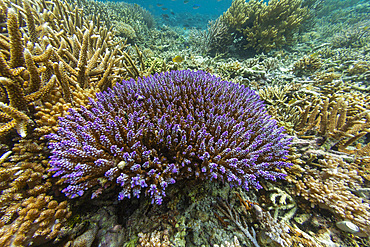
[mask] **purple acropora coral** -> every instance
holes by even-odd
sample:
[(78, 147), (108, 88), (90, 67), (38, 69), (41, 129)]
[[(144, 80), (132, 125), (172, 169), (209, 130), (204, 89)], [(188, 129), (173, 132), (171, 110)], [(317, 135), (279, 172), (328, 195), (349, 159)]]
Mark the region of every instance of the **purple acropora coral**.
[(96, 100), (90, 99), (89, 108), (83, 107), (79, 110), (71, 109), (66, 117), (60, 119), (58, 133), (47, 136), (52, 140), (49, 146), (52, 154), (50, 163), (55, 176), (61, 176), (68, 186), (62, 191), (71, 198), (81, 196), (90, 188), (94, 189), (93, 197), (109, 186), (117, 184), (123, 188), (117, 199), (134, 196), (139, 197), (141, 193), (152, 198), (152, 203), (161, 204), (168, 185), (184, 179), (217, 180), (228, 183), (232, 186), (241, 186), (246, 189), (253, 187), (260, 189), (259, 179), (277, 180), (286, 177), (276, 169), (291, 165), (285, 161), (289, 148), (290, 140), (266, 112), (263, 104), (256, 93), (247, 87), (226, 81), (201, 71), (184, 70), (167, 72), (133, 80), (125, 81), (104, 92), (98, 93)]

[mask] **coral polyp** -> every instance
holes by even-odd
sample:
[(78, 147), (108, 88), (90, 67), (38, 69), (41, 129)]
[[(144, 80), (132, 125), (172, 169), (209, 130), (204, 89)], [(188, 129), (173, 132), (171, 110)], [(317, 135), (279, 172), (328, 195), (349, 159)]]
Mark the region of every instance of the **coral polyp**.
[(285, 160), (288, 153), (290, 139), (266, 112), (263, 104), (256, 93), (247, 87), (223, 80), (205, 72), (185, 70), (169, 72), (123, 82), (106, 91), (97, 94), (96, 100), (90, 99), (89, 107), (78, 109), (70, 109), (68, 117), (60, 118), (58, 133), (48, 135), (51, 140), (49, 147), (52, 151), (51, 164), (55, 176), (61, 176), (67, 187), (62, 190), (70, 198), (81, 196), (89, 189), (93, 190), (92, 197), (96, 196), (109, 186), (117, 185), (123, 187), (117, 199), (139, 197), (143, 193), (151, 198), (153, 203), (161, 204), (168, 185), (184, 179), (217, 180), (248, 189), (252, 187), (260, 189), (259, 179), (273, 180), (282, 179), (285, 175), (279, 172), (279, 168), (291, 165)]

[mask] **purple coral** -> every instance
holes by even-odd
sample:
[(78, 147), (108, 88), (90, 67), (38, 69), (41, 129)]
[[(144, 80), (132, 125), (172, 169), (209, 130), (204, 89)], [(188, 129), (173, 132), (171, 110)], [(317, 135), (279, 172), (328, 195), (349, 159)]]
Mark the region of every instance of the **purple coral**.
[(271, 180), (285, 177), (275, 169), (290, 166), (285, 160), (288, 153), (290, 140), (265, 111), (258, 95), (247, 87), (226, 81), (201, 71), (184, 70), (164, 73), (140, 79), (125, 81), (106, 91), (98, 94), (96, 100), (90, 99), (90, 107), (79, 110), (70, 109), (67, 117), (60, 119), (58, 133), (49, 135), (52, 141), (49, 146), (52, 150), (51, 165), (55, 176), (61, 176), (68, 185), (63, 191), (70, 198), (83, 195), (86, 190), (94, 187), (93, 197), (110, 185), (117, 184), (123, 188), (118, 197), (120, 199), (133, 196), (138, 197), (143, 193), (152, 198), (152, 203), (161, 204), (167, 186), (181, 179), (199, 179), (220, 180), (234, 186), (262, 188), (257, 180), (261, 178)]

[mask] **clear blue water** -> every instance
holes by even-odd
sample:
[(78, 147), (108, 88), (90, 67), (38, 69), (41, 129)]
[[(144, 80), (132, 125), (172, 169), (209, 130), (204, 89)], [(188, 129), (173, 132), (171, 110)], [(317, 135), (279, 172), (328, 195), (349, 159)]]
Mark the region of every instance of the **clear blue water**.
[[(140, 1), (136, 0), (127, 0), (123, 2), (132, 3), (136, 3), (148, 10), (153, 14), (157, 16), (164, 14), (170, 15), (172, 10), (173, 13), (186, 13), (197, 14), (212, 15), (219, 16), (229, 8), (233, 0), (185, 0), (186, 4), (183, 0), (144, 0)], [(162, 10), (166, 7), (167, 9)], [(200, 6), (197, 8), (195, 7)]]

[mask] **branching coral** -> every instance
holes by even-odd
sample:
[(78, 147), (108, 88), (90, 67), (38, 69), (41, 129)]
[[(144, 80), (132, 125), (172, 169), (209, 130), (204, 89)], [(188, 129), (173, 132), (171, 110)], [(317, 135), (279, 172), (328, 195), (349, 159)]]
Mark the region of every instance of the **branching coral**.
[[(346, 97), (342, 97), (339, 95), (333, 95), (333, 96), (311, 102), (303, 108), (299, 108), (301, 113), (299, 123), (294, 127), (298, 131), (298, 135), (303, 135), (308, 131), (314, 131), (325, 137), (334, 139), (336, 142), (335, 147), (341, 151), (350, 153), (354, 152), (346, 149), (346, 148), (358, 140), (369, 132), (370, 120), (370, 114), (368, 110), (361, 105), (360, 101), (353, 99), (353, 95), (347, 95)], [(329, 146), (332, 148), (333, 145)]]
[(331, 44), (333, 48), (348, 47), (358, 47), (363, 46), (366, 42), (370, 41), (369, 40), (370, 33), (367, 27), (368, 23), (364, 22), (362, 27), (356, 26), (355, 27), (352, 25), (343, 30), (332, 37)]
[(129, 71), (117, 67), (123, 67), (123, 50), (126, 46), (122, 39), (113, 39), (113, 33), (104, 27), (90, 23), (82, 14), (82, 10), (77, 8), (73, 11), (70, 5), (57, 1), (25, 1), (22, 6), (12, 3), (12, 8), (8, 8), (9, 2), (0, 2), (0, 19), (6, 14), (6, 26), (1, 25), (0, 44), (0, 117), (2, 124), (0, 130), (2, 135), (8, 137), (11, 130), (15, 128), (23, 139), (16, 138), (9, 142), (9, 151), (1, 156), (0, 169), (0, 246), (24, 246), (41, 244), (56, 237), (70, 215), (67, 202), (55, 197), (51, 189), (52, 183), (48, 171), (49, 152), (43, 136), (56, 130), (58, 116), (65, 116), (69, 107), (86, 105), (88, 97), (94, 98), (96, 93), (109, 85), (129, 76)]
[(297, 106), (300, 102), (292, 98), (293, 94), (294, 88), (293, 84), (286, 85), (279, 85), (267, 86), (259, 90), (259, 94), (261, 98), (266, 102), (266, 106), (268, 113), (274, 117), (279, 123), (279, 125), (284, 126), (287, 132), (292, 134), (294, 131), (293, 126), (298, 123), (299, 119), (299, 112)]
[(46, 195), (51, 187), (51, 183), (44, 175), (46, 172), (47, 160), (43, 152), (46, 143), (29, 138), (30, 139), (24, 139), (12, 149), (12, 154), (10, 162), (4, 162), (0, 168), (0, 186), (1, 190), (0, 197), (0, 246), (25, 246), (32, 243), (36, 244), (45, 242), (56, 237), (66, 220), (70, 214), (66, 201), (60, 203), (54, 200), (52, 196)]
[(362, 182), (362, 178), (358, 175), (357, 171), (348, 169), (348, 164), (343, 161), (342, 159), (327, 157), (326, 160), (319, 160), (322, 167), (321, 171), (317, 169), (306, 167), (306, 171), (304, 173), (303, 181), (299, 181), (296, 183), (298, 194), (310, 201), (312, 206), (318, 205), (320, 207), (328, 209), (336, 215), (344, 219), (350, 220), (360, 228), (362, 232), (369, 236), (370, 232), (370, 205), (354, 194), (349, 189), (355, 189), (359, 187)]
[[(48, 136), (55, 141), (50, 144), (53, 156), (50, 163), (56, 176), (61, 176), (68, 186), (62, 191), (71, 198), (82, 195), (87, 190), (98, 185), (105, 187), (118, 183), (123, 189), (119, 195), (119, 200), (132, 195), (139, 197), (143, 188), (146, 195), (152, 198), (152, 202), (161, 203), (167, 186), (185, 178), (192, 179), (209, 179), (227, 182), (234, 186), (241, 186), (246, 189), (250, 187), (261, 188), (258, 179), (274, 180), (285, 177), (274, 169), (288, 166), (284, 159), (288, 152), (289, 139), (276, 124), (264, 111), (263, 106), (257, 95), (248, 88), (224, 81), (203, 72), (181, 71), (174, 71), (170, 73), (159, 74), (136, 81), (132, 80), (116, 85), (113, 89), (97, 95), (97, 101), (91, 100), (89, 109), (83, 107), (80, 111), (70, 110), (70, 115), (61, 119), (59, 133)], [(102, 191), (102, 187), (93, 193), (93, 197)]]
[(301, 8), (303, 0), (273, 0), (268, 2), (268, 4), (261, 0), (253, 0), (249, 1), (241, 0), (237, 0), (232, 3), (230, 8), (223, 14), (222, 19), (230, 28), (232, 32), (236, 32), (242, 39), (243, 44), (246, 49), (251, 48), (258, 51), (261, 50), (266, 51), (283, 46), (292, 42), (292, 32), (297, 29), (308, 16), (308, 12), (307, 8)]
[(207, 30), (199, 33), (199, 36), (193, 35), (194, 42), (198, 45), (200, 49), (203, 54), (214, 53), (219, 52), (217, 53), (224, 52), (227, 48), (227, 46), (231, 44), (231, 37), (228, 31), (226, 24), (219, 18), (214, 21), (209, 22)]
[(313, 55), (309, 56), (305, 56), (300, 59), (296, 62), (294, 63), (293, 72), (300, 76), (303, 75), (311, 74), (320, 68), (321, 68), (322, 64), (322, 60), (317, 57)]
[[(113, 33), (102, 27), (95, 27), (87, 21), (79, 11), (72, 12), (69, 5), (55, 0), (54, 3), (45, 3), (37, 2), (32, 4), (25, 0), (23, 7), (16, 5), (22, 14), (17, 15), (14, 9), (7, 10), (8, 14), (7, 29), (9, 36), (1, 35), (0, 58), (0, 81), (2, 92), (2, 100), (6, 105), (1, 109), (10, 109), (14, 114), (10, 116), (9, 111), (1, 113), (1, 119), (4, 123), (0, 130), (2, 135), (8, 134), (12, 128), (22, 126), (22, 135), (26, 134), (25, 130), (30, 121), (19, 121), (26, 117), (20, 117), (22, 112), (27, 118), (32, 119), (33, 107), (40, 104), (40, 100), (47, 101), (48, 93), (61, 91), (65, 102), (73, 104), (73, 91), (79, 91), (79, 87), (85, 90), (92, 88), (99, 90), (104, 89), (110, 84), (130, 76), (129, 71), (117, 67), (123, 67), (123, 50), (126, 46), (122, 39), (112, 42)], [(20, 26), (18, 19), (27, 25), (27, 30)], [(38, 13), (37, 9), (45, 9), (43, 13)]]

